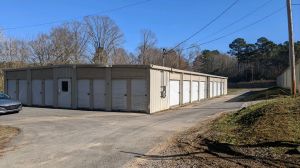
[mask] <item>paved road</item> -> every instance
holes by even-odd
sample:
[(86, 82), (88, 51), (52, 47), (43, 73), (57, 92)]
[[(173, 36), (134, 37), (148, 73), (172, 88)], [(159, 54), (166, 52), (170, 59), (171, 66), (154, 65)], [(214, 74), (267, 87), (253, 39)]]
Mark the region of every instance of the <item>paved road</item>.
[(47, 167), (51, 168), (86, 167), (120, 167), (132, 159), (134, 159), (134, 153), (146, 153), (158, 143), (162, 142), (176, 132), (181, 131), (220, 112), (235, 110), (241, 107), (243, 103), (237, 102), (226, 102), (237, 95), (226, 96), (176, 109), (151, 115), (132, 113), (121, 113), (63, 110), (38, 108), (26, 108), (19, 114), (0, 116), (0, 125), (9, 125), (21, 128), (22, 132), (10, 145), (6, 154), (0, 160), (0, 167)]

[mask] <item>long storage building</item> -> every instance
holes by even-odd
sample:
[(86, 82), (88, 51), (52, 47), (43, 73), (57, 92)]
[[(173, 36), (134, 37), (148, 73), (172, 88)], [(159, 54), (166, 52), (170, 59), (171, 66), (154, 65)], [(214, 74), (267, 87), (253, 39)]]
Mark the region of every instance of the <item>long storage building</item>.
[(15, 69), (8, 69), (4, 71), (5, 92), (13, 98), (21, 101), (24, 105), (31, 106), (60, 108), (81, 109), (115, 111), (126, 111), (152, 113), (187, 104), (227, 94), (227, 77), (218, 76), (175, 69), (153, 65), (115, 65), (111, 66), (89, 65), (57, 65), (53, 66), (34, 67)]

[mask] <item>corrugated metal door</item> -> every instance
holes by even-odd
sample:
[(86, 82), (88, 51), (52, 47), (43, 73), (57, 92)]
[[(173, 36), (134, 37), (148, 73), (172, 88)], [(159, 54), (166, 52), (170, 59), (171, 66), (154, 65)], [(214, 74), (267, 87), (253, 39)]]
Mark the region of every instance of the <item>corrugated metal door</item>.
[(210, 82), (210, 86), (209, 84), (210, 90), (210, 98), (214, 97), (213, 92), (213, 82)]
[(192, 101), (198, 101), (199, 99), (199, 82), (193, 81), (192, 84)]
[(200, 96), (200, 100), (205, 99), (205, 95), (206, 89), (205, 90), (206, 86), (205, 88), (205, 82), (200, 82), (200, 90), (199, 88)]
[(134, 79), (132, 80), (131, 81), (131, 110), (134, 111), (146, 111), (147, 103), (147, 94), (146, 83), (144, 79)]
[(112, 109), (115, 110), (126, 111), (127, 109), (127, 80), (112, 80)]
[(58, 106), (62, 108), (71, 108), (71, 92), (72, 94), (71, 87), (71, 79), (59, 79), (58, 82)]
[(169, 94), (170, 102), (170, 106), (174, 106), (179, 105), (180, 101), (179, 97), (180, 97), (179, 85), (179, 81), (177, 80), (170, 80), (170, 96)]
[(43, 95), (42, 86), (42, 80), (32, 80), (32, 104), (37, 106), (41, 106), (42, 104), (42, 93)]
[(222, 81), (221, 86), (221, 95), (224, 95), (224, 83)]
[(183, 104), (191, 102), (190, 101), (190, 81), (183, 81)]
[(19, 101), (23, 104), (27, 105), (28, 101), (27, 103), (27, 80), (19, 80)]
[(45, 80), (45, 105), (48, 106), (53, 106), (53, 80)]
[(220, 96), (220, 82), (217, 82), (217, 96)]
[(217, 86), (217, 82), (214, 82), (213, 84), (214, 88), (213, 86), (214, 89), (213, 93), (214, 97), (217, 96), (217, 89), (218, 91)]
[(105, 80), (93, 80), (93, 99), (94, 109), (105, 109)]
[(8, 80), (7, 85), (7, 94), (13, 99), (17, 99), (16, 88), (16, 80)]
[(90, 81), (88, 80), (78, 80), (77, 83), (77, 104), (79, 108), (90, 108)]

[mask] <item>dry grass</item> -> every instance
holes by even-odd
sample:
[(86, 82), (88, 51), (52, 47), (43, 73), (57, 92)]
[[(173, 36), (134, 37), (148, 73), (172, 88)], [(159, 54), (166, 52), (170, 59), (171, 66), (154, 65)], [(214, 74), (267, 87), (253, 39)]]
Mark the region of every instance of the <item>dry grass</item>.
[(288, 97), (290, 95), (290, 91), (291, 90), (278, 87), (273, 87), (271, 88), (258, 91), (252, 91), (248, 93), (242, 98), (241, 97), (240, 101), (245, 101), (243, 102), (250, 101), (265, 100), (277, 98), (282, 97)]
[(17, 128), (6, 126), (0, 126), (0, 157), (3, 153), (4, 149), (7, 144), (8, 143), (9, 143), (12, 138), (19, 134), (20, 130)]
[(161, 150), (150, 153), (146, 155), (138, 156), (141, 158), (132, 166), (139, 167), (300, 167), (300, 153), (298, 152), (300, 144), (300, 98), (295, 99), (289, 98), (277, 98), (260, 103), (241, 110), (237, 112), (224, 115), (220, 117), (216, 120), (209, 123), (205, 126), (199, 125), (181, 133), (166, 143)]

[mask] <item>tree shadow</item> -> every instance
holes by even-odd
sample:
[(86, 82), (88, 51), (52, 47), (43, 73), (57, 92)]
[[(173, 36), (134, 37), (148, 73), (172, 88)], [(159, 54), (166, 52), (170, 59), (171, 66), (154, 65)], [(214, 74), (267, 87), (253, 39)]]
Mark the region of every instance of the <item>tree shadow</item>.
[[(199, 161), (204, 160), (209, 160), (210, 158), (217, 159), (223, 160), (227, 162), (233, 163), (245, 167), (249, 167), (249, 165), (245, 164), (244, 161), (253, 162), (258, 162), (266, 166), (271, 167), (281, 167), (284, 165), (290, 167), (290, 166), (295, 167), (300, 167), (300, 163), (292, 161), (285, 159), (281, 159), (275, 158), (268, 156), (258, 156), (247, 154), (244, 152), (240, 152), (237, 148), (241, 149), (246, 148), (255, 148), (262, 147), (260, 148), (275, 147), (296, 147), (300, 145), (299, 143), (295, 142), (281, 142), (281, 141), (261, 143), (260, 144), (238, 145), (233, 145), (226, 143), (221, 143), (204, 138), (200, 140), (200, 143), (196, 145), (191, 144), (191, 142), (184, 141), (178, 142), (177, 146), (184, 146), (189, 148), (191, 152), (184, 152), (175, 154), (171, 154), (167, 155), (166, 154), (158, 155), (150, 155), (133, 152), (124, 151), (120, 151), (120, 152), (134, 155), (134, 157), (149, 160), (183, 160), (190, 159)], [(290, 152), (295, 152), (294, 150)]]

